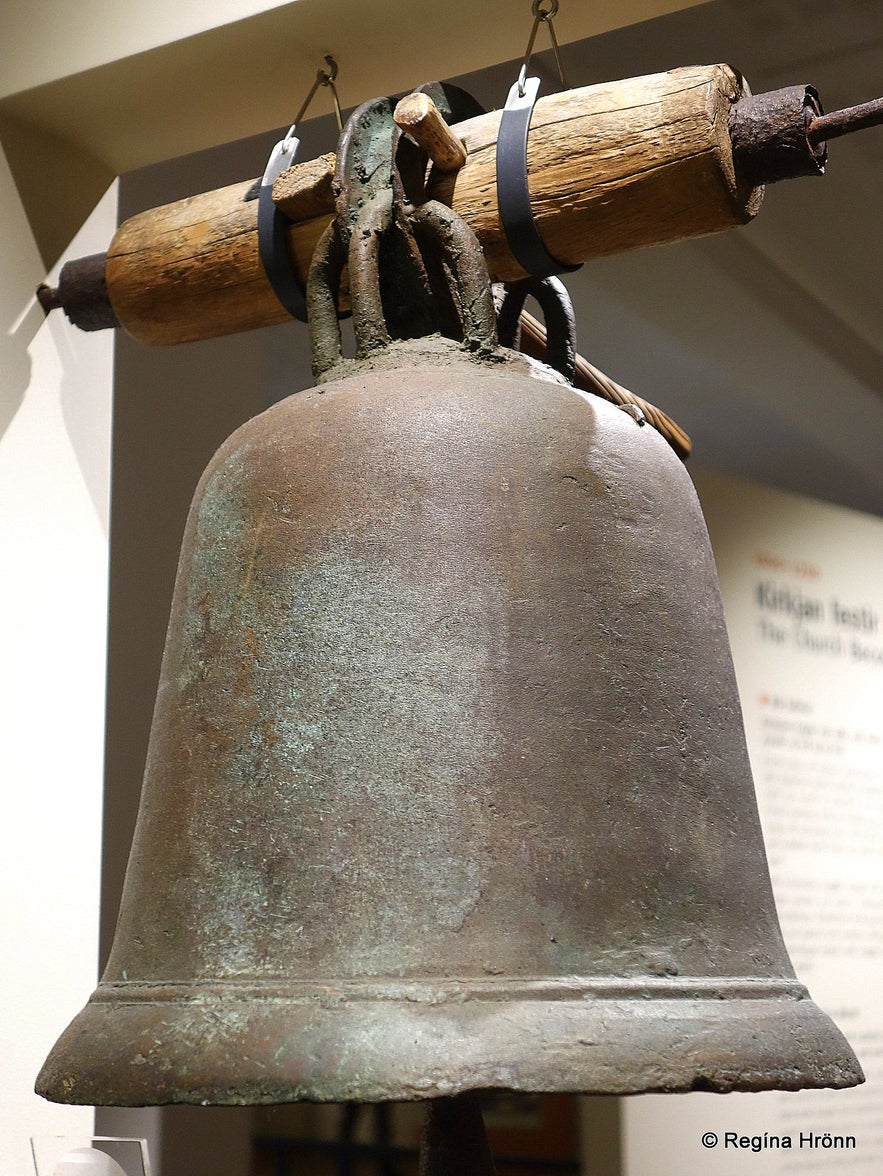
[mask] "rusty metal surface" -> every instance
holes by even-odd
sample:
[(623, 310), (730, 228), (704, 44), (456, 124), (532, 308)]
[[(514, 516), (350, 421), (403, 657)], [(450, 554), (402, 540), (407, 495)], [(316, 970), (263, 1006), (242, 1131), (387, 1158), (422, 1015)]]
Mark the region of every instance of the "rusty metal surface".
[(99, 253), (69, 261), (62, 267), (57, 289), (43, 282), (37, 287), (36, 296), (42, 308), (47, 314), (54, 309), (63, 308), (69, 320), (76, 326), (86, 332), (116, 327), (120, 325), (109, 299), (105, 269), (106, 263), (106, 253)]
[(743, 98), (732, 106), (729, 126), (737, 175), (748, 183), (760, 185), (803, 176), (816, 176), (824, 174), (827, 158), (826, 144), (810, 138), (809, 130), (813, 122), (824, 113), (818, 93), (812, 85), (796, 85)]
[(781, 940), (768, 879), (713, 560), (691, 482), (665, 441), (609, 404), (548, 379), (531, 378), (509, 352), (481, 362), (450, 341), (432, 339), (382, 350), (348, 376), (283, 402), (241, 428), (221, 449), (200, 482), (185, 535), (138, 823), (114, 951), (98, 991), (49, 1057), (37, 1087), (48, 1098), (91, 1104), (416, 1099), (489, 1088), (522, 1091), (747, 1090), (853, 1084), (862, 1079), (850, 1048), (794, 978)]
[(826, 114), (820, 114), (810, 120), (807, 129), (807, 137), (810, 143), (814, 145), (864, 129), (883, 124), (883, 96), (867, 102)]

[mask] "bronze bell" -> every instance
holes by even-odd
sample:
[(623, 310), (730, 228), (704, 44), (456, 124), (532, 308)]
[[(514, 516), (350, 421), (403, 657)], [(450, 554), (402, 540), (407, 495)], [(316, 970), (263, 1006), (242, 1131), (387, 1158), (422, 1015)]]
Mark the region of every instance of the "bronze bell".
[(183, 544), (138, 820), (113, 952), (98, 989), (49, 1055), (36, 1089), (50, 1099), (87, 1104), (254, 1103), (435, 1098), (475, 1090), (612, 1092), (840, 1087), (863, 1081), (851, 1048), (793, 975), (774, 909), (712, 553), (693, 487), (681, 464), (654, 429), (496, 344), (488, 282), (452, 213), (426, 205), (410, 218), (419, 243), (435, 240), (456, 275), (463, 337), (387, 342), (374, 256), (401, 210), (369, 192), (348, 253), (360, 360), (340, 361), (333, 306), (345, 234), (327, 238), (310, 276), (315, 355), (326, 382), (277, 405), (239, 429), (214, 457), (197, 490)]

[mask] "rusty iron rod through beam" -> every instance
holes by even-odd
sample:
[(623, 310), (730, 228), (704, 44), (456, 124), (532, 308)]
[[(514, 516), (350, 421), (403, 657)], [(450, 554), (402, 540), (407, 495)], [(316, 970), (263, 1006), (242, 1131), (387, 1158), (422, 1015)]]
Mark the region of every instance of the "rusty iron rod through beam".
[(883, 124), (883, 96), (872, 101), (813, 118), (807, 128), (807, 139), (814, 146), (827, 140), (837, 138), (855, 131), (878, 125)]

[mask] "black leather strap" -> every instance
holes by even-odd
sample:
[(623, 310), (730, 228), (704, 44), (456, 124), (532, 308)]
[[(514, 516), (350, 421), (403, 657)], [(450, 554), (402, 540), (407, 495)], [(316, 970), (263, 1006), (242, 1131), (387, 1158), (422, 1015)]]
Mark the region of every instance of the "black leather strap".
[(293, 164), (300, 142), (290, 134), (274, 146), (261, 181), (258, 196), (258, 240), (260, 257), (268, 279), (280, 303), (289, 314), (302, 321), (307, 322), (307, 311), (304, 291), (294, 270), (288, 248), (287, 233), (289, 222), (273, 202), (272, 195), (274, 181), (281, 173)]
[(497, 196), (502, 226), (512, 254), (529, 274), (540, 277), (576, 271), (581, 265), (569, 265), (558, 260), (549, 253), (541, 238), (531, 209), (527, 170), (527, 141), (529, 127), (540, 83), (538, 77), (528, 77), (515, 83), (510, 91), (502, 114), (497, 138), (496, 167)]

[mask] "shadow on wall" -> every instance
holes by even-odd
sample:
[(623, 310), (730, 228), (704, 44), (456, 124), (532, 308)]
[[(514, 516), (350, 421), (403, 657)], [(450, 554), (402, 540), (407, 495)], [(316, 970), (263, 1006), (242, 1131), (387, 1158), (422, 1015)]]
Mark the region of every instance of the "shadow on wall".
[[(108, 339), (71, 338), (71, 325), (60, 315), (46, 322), (43, 310), (32, 295), (24, 310), (0, 336), (0, 442), (10, 430), (28, 395), (39, 395), (34, 385), (36, 346), (40, 346), (40, 356), (49, 361), (50, 355), (57, 359), (57, 368), (48, 374), (52, 385), (41, 383), (41, 396), (46, 400), (40, 413), (45, 414), (50, 403), (58, 406), (52, 413), (60, 410), (63, 427), (102, 529), (106, 532), (108, 524), (109, 494), (106, 454), (109, 449), (110, 418), (107, 409), (107, 390), (96, 386), (96, 372), (101, 370), (103, 354), (108, 354)], [(46, 347), (37, 343), (41, 331), (50, 333)], [(45, 416), (41, 415), (42, 426), (47, 424)]]
[[(10, 115), (0, 106), (0, 142), (16, 189), (29, 223), (29, 232), (46, 269), (52, 268), (63, 254), (115, 178), (115, 172), (105, 164), (62, 139)], [(51, 199), (47, 194), (47, 171), (51, 167)]]
[[(74, 329), (63, 314), (57, 312), (47, 320), (35, 294), (39, 282), (53, 279), (45, 269), (28, 209), (9, 159), (0, 152), (0, 204), (4, 229), (0, 270), (0, 440), (6, 437), (23, 411), (29, 420), (20, 419), (20, 427), (31, 430), (32, 441), (20, 440), (35, 447), (33, 462), (48, 465), (69, 449), (93, 505), (100, 526), (106, 531), (109, 506), (108, 463), (110, 422), (109, 401), (113, 339), (106, 331), (88, 335)], [(89, 206), (69, 249), (74, 255), (89, 252), (105, 244), (116, 218), (116, 185), (105, 185)]]
[(34, 298), (17, 320), (11, 320), (0, 335), (0, 415), (0, 440), (4, 436), (23, 403), (25, 393), (31, 381), (32, 363), (28, 350), (43, 322), (44, 316), (41, 308)]

